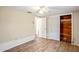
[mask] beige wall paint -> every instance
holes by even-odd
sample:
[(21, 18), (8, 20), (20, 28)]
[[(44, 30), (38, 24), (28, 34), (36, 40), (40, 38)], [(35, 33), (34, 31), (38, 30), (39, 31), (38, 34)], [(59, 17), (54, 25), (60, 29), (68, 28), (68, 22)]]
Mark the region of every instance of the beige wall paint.
[(15, 10), (10, 9), (6, 7), (0, 7), (0, 43), (5, 42), (12, 40), (15, 40), (21, 38), (26, 37), (35, 33), (35, 30), (33, 22), (34, 22), (34, 16), (31, 14), (26, 13)]

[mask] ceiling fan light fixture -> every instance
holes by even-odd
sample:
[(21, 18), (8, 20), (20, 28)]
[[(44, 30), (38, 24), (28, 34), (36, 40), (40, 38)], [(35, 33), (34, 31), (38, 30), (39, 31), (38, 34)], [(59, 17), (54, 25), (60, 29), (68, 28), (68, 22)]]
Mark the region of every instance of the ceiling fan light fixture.
[(48, 7), (44, 6), (33, 6), (31, 7), (33, 11), (37, 14), (43, 15), (48, 13)]
[(41, 10), (40, 9), (39, 14), (43, 14), (45, 12)]

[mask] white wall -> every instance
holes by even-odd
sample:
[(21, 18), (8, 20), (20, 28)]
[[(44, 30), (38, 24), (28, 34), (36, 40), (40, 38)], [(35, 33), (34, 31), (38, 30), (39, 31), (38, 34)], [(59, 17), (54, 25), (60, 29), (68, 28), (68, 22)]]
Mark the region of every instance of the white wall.
[(47, 35), (49, 39), (58, 40), (60, 40), (60, 20), (59, 15), (55, 15), (53, 16), (49, 16), (47, 22), (47, 23), (48, 28), (47, 26), (48, 30), (47, 32), (49, 32), (47, 34), (49, 35)]
[(79, 12), (77, 11), (78, 12), (73, 12), (73, 43), (74, 45), (78, 45), (79, 47)]
[(35, 17), (35, 22), (36, 20), (35, 24), (36, 22), (36, 33), (38, 37), (48, 38), (49, 39), (60, 40), (60, 22), (59, 15), (54, 15), (56, 16), (51, 16), (47, 17), (47, 19), (44, 17), (40, 18), (42, 17)]

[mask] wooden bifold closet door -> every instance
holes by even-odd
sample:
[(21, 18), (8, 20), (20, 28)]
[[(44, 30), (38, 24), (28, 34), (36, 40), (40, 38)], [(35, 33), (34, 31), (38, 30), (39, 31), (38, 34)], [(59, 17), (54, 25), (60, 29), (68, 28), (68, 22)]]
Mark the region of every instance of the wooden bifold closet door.
[(71, 15), (62, 15), (64, 16), (60, 16), (60, 40), (63, 41), (67, 42), (71, 42)]

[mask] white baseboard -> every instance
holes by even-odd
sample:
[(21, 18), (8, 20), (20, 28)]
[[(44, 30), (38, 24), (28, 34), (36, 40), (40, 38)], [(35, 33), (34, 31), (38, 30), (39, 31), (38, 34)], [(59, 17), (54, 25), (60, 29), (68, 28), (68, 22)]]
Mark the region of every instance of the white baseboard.
[(70, 43), (73, 45), (79, 46), (79, 43), (75, 41), (75, 42)]
[(13, 40), (5, 43), (1, 43), (0, 46), (0, 51), (4, 51), (17, 46), (24, 43), (28, 42), (32, 40), (34, 40), (35, 35), (31, 35), (31, 36), (26, 37), (22, 39)]

